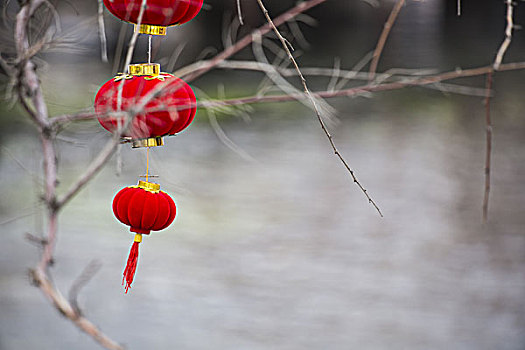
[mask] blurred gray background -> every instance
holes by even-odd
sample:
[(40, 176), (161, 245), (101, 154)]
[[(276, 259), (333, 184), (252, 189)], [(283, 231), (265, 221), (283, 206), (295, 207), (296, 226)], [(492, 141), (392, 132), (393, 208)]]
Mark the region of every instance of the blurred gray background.
[[(312, 112), (299, 103), (254, 105), (249, 117), (218, 115), (218, 121), (227, 136), (242, 150), (234, 153), (217, 136), (204, 109), (186, 132), (166, 140), (166, 146), (152, 149), (152, 171), (178, 204), (178, 218), (167, 230), (147, 236), (140, 248), (140, 262), (132, 290), (124, 296), (120, 278), (133, 237), (111, 214), (112, 196), (122, 187), (135, 184), (145, 168), (145, 150), (121, 147), (123, 167), (119, 177), (116, 157), (62, 213), (53, 272), (57, 286), (66, 293), (77, 276), (92, 259), (102, 262), (102, 269), (82, 291), (79, 300), (85, 314), (114, 339), (134, 349), (525, 349), (525, 101), (523, 97), (525, 71), (495, 74), (493, 176), (488, 225), (481, 225), (485, 136), (483, 97), (449, 93), (423, 87), (331, 100), (339, 119), (330, 127), (337, 145), (386, 216), (380, 219), (334, 156)], [(42, 162), (37, 133), (19, 108), (3, 101), (0, 108), (0, 167), (2, 190), (0, 204), (0, 349), (95, 349), (97, 345), (56, 312), (39, 291), (30, 285), (27, 270), (38, 261), (38, 249), (23, 238), (25, 233), (41, 234), (45, 216), (39, 200)], [(462, 16), (456, 17), (456, 1), (407, 1), (392, 31), (378, 69), (397, 68), (443, 71), (491, 64), (504, 36), (504, 1), (462, 1)], [(97, 89), (123, 66), (117, 51), (119, 32), (128, 40), (132, 29), (105, 12), (110, 63), (101, 63), (97, 27), (97, 1), (57, 1), (62, 27), (58, 43), (37, 58), (51, 114), (72, 113), (91, 107)], [(317, 21), (314, 27), (300, 22), (306, 42), (294, 40), (300, 66), (332, 67), (337, 60), (343, 69), (351, 69), (374, 48), (393, 1), (331, 0), (306, 13)], [(209, 0), (197, 18), (154, 42), (156, 61), (175, 70), (203, 57), (210, 57), (223, 47), (224, 27), (235, 18), (235, 0)], [(67, 126), (58, 142), (61, 190), (77, 177), (111, 136), (95, 121)], [(216, 70), (191, 83), (198, 95), (238, 97), (256, 94), (262, 73)], [(239, 29), (242, 36), (265, 22), (254, 1), (242, 0), (245, 25)], [(1, 54), (9, 54), (16, 3), (4, 7)], [(525, 60), (525, 32), (517, 29), (505, 62)], [(265, 1), (273, 17), (294, 5), (295, 1)], [(307, 78), (312, 90), (325, 90), (331, 78)], [(140, 38), (133, 62), (145, 61), (146, 37)], [(483, 88), (483, 76), (453, 82)], [(525, 25), (525, 4), (516, 7), (516, 24)], [(249, 47), (234, 58), (253, 59)], [(291, 29), (283, 26), (283, 33), (289, 38)]]

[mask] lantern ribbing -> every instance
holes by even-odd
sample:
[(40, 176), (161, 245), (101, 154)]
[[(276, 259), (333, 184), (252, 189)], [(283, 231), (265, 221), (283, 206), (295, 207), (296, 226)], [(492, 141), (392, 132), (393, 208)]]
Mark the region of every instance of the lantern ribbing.
[(169, 195), (160, 190), (160, 185), (146, 181), (139, 181), (138, 185), (127, 187), (118, 192), (113, 201), (113, 211), (118, 220), (124, 224), (130, 226), (130, 231), (135, 233), (135, 237), (127, 261), (123, 274), (123, 281), (126, 293), (130, 288), (134, 278), (138, 262), (139, 250), (139, 245), (142, 241), (142, 235), (148, 235), (152, 231), (159, 231), (168, 227), (174, 220), (176, 216), (176, 207), (174, 202)]
[[(128, 130), (124, 136), (133, 140), (148, 139), (176, 134), (187, 128), (193, 120), (196, 113), (196, 99), (191, 87), (182, 80), (168, 73), (162, 73), (158, 75), (141, 75), (150, 67), (147, 63), (142, 70), (136, 64), (134, 69), (130, 69), (130, 73), (137, 71), (136, 74), (119, 75), (105, 83), (99, 90), (95, 98), (95, 108), (100, 124), (106, 129), (111, 132), (117, 131), (119, 120), (122, 126), (125, 121), (124, 117), (113, 117), (113, 113), (118, 111), (119, 84), (122, 84), (121, 111), (127, 111), (140, 104), (143, 98), (148, 98), (148, 94), (154, 93), (162, 83), (162, 89), (158, 96), (151, 98), (140, 113), (134, 117)], [(150, 146), (155, 146), (156, 142)]]
[[(202, 8), (203, 0), (148, 0), (140, 26), (137, 26), (136, 31), (142, 34), (159, 35), (166, 35), (166, 27), (183, 24), (194, 18)], [(141, 4), (141, 0), (103, 0), (106, 7), (113, 15), (122, 20), (137, 25)]]

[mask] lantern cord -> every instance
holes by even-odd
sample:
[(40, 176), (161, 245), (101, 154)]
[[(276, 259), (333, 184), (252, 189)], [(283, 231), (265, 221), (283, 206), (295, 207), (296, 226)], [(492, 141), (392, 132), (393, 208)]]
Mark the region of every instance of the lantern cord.
[(147, 156), (146, 158), (147, 162), (146, 167), (146, 182), (148, 182), (149, 176), (149, 159), (150, 147), (147, 147)]
[(148, 50), (148, 64), (151, 64), (151, 56), (152, 40), (152, 35), (149, 35)]

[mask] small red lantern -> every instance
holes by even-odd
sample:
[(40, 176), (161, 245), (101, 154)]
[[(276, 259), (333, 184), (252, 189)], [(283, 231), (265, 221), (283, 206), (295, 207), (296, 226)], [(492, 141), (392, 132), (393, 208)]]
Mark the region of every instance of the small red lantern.
[[(145, 8), (140, 27), (138, 29), (139, 33), (157, 35), (166, 35), (166, 26), (179, 25), (188, 22), (198, 14), (203, 4), (203, 0), (148, 0)], [(142, 0), (104, 0), (104, 4), (111, 13), (121, 20), (137, 24), (141, 7)]]
[[(119, 85), (122, 84), (121, 103), (120, 110), (125, 111), (141, 103), (141, 99), (153, 91), (161, 89), (159, 95), (150, 100), (145, 106), (143, 112), (135, 117), (125, 136), (134, 140), (156, 138), (167, 135), (171, 135), (181, 132), (192, 122), (196, 113), (196, 98), (191, 87), (182, 80), (168, 73), (159, 74), (160, 68), (159, 64), (139, 64), (130, 66), (130, 74), (117, 76), (104, 84), (99, 90), (95, 98), (95, 110), (98, 115), (98, 119), (101, 125), (110, 132), (116, 131), (118, 127), (124, 125), (124, 117), (119, 118), (110, 116), (108, 114), (119, 110), (118, 105)], [(145, 144), (142, 146), (151, 146), (151, 144)]]
[(142, 240), (142, 234), (148, 234), (152, 231), (157, 231), (165, 229), (174, 221), (176, 214), (176, 207), (174, 201), (167, 193), (160, 191), (160, 185), (144, 181), (139, 181), (138, 185), (127, 187), (118, 192), (113, 201), (113, 211), (117, 219), (126, 225), (130, 226), (130, 231), (136, 233), (133, 245), (132, 245), (125, 269), (123, 273), (123, 285), (125, 282), (125, 289), (126, 293), (132, 284), (138, 261), (138, 247)]

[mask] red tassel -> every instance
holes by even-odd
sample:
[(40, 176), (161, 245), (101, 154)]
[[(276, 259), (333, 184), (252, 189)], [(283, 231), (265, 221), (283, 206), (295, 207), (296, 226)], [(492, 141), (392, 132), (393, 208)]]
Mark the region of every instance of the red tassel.
[[(125, 282), (125, 293), (127, 293), (133, 281), (137, 266), (138, 260), (139, 250), (139, 246), (140, 240), (139, 242), (136, 237), (135, 240), (131, 248), (127, 262), (126, 267), (123, 274), (122, 286)], [(142, 235), (136, 235), (141, 236)]]

